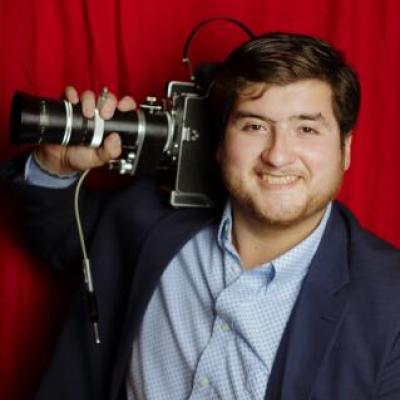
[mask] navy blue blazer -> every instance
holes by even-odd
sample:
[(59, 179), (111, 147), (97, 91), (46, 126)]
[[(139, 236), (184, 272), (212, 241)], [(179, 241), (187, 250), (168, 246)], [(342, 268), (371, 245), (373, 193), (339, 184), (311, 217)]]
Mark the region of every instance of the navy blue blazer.
[[(335, 202), (327, 227), (304, 282), (279, 347), (270, 378), (265, 399), (270, 400), (358, 400), (377, 399), (400, 400), (400, 253), (388, 244), (363, 230), (345, 207)], [(218, 223), (219, 214), (214, 210), (194, 209), (174, 209), (162, 203), (156, 187), (152, 182), (142, 181), (114, 196), (85, 193), (81, 202), (86, 234), (90, 241), (90, 253), (99, 308), (102, 345), (96, 346), (93, 339), (92, 328), (86, 317), (82, 283), (78, 285), (72, 303), (54, 350), (53, 356), (38, 391), (38, 399), (80, 400), (87, 399), (124, 399), (124, 377), (129, 365), (132, 342), (140, 324), (147, 305), (165, 267), (187, 240), (206, 225)], [(72, 220), (72, 189), (55, 190), (16, 185), (14, 189), (26, 204), (27, 228), (36, 251), (57, 268), (75, 268), (80, 272), (81, 264), (74, 224)]]

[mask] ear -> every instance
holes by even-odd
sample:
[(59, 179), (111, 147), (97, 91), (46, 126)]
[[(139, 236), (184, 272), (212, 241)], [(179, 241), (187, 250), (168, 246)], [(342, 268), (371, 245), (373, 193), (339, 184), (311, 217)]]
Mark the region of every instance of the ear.
[(351, 162), (351, 152), (352, 136), (353, 138), (352, 132), (349, 132), (346, 137), (344, 143), (344, 150), (343, 148), (344, 154), (344, 169), (347, 171), (350, 166)]

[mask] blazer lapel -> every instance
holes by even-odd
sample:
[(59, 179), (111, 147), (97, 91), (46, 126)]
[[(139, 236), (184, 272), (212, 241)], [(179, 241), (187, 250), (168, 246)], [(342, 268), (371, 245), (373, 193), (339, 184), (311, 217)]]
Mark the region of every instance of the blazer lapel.
[(293, 312), (282, 339), (271, 374), (266, 399), (271, 400), (279, 399), (292, 400), (308, 399), (312, 392), (313, 384), (316, 379), (324, 357), (332, 345), (339, 325), (346, 308), (347, 298), (346, 285), (349, 281), (348, 266), (348, 236), (346, 226), (336, 206), (334, 206), (325, 232), (318, 250), (310, 266), (309, 272), (304, 282)]
[(198, 231), (215, 219), (215, 211), (207, 209), (183, 209), (173, 212), (154, 228), (145, 241), (137, 261), (134, 277), (131, 287), (125, 320), (114, 366), (111, 391), (111, 399), (116, 399), (125, 375), (127, 365), (130, 359), (132, 343), (140, 325), (144, 312), (164, 270), (180, 248)]

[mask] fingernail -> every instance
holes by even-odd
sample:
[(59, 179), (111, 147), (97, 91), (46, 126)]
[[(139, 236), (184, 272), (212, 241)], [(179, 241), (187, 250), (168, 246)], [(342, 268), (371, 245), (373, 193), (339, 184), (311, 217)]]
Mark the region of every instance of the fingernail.
[(120, 137), (117, 135), (113, 136), (111, 136), (109, 140), (110, 140), (110, 145), (114, 148), (116, 148), (120, 146), (121, 142)]
[(103, 107), (100, 112), (101, 116), (105, 119), (107, 119), (111, 118), (112, 114), (112, 113), (111, 109), (107, 107)]
[(121, 143), (121, 141), (119, 137), (118, 136), (114, 136), (110, 138), (110, 153), (112, 153), (112, 157), (117, 157), (119, 154)]
[(83, 107), (83, 112), (84, 116), (88, 118), (92, 118), (94, 115), (93, 109), (90, 107)]

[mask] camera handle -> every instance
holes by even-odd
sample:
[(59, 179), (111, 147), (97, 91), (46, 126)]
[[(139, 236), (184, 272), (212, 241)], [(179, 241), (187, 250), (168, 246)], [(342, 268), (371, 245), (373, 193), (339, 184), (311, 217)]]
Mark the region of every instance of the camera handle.
[(188, 66), (190, 78), (194, 82), (195, 78), (194, 72), (189, 56), (190, 47), (195, 36), (201, 28), (202, 29), (205, 25), (215, 22), (220, 21), (225, 21), (234, 24), (240, 28), (248, 35), (250, 39), (253, 39), (256, 35), (243, 23), (233, 18), (227, 17), (214, 17), (205, 20), (201, 22), (193, 28), (191, 32), (186, 40), (184, 45), (183, 50), (182, 62)]

